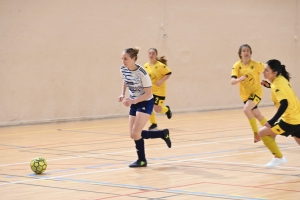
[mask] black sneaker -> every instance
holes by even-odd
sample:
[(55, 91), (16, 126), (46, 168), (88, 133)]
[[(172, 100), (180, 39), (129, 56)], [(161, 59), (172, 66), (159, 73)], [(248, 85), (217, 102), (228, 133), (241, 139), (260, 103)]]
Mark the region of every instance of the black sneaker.
[(168, 112), (167, 110), (166, 114), (169, 120), (170, 119), (172, 118), (172, 113), (169, 106), (167, 104), (166, 107), (168, 108)]
[(147, 129), (150, 130), (157, 130), (157, 124), (153, 124)]
[(138, 160), (128, 166), (131, 168), (142, 167), (146, 167), (147, 166), (147, 162), (146, 161), (142, 161)]
[(171, 143), (169, 131), (168, 129), (164, 129), (163, 132), (164, 130), (164, 137), (162, 138), (166, 143), (169, 148), (171, 148)]

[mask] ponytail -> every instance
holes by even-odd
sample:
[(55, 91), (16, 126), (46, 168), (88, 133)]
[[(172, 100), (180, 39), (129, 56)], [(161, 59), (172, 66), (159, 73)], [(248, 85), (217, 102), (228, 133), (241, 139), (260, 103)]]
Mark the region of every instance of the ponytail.
[(291, 78), (289, 72), (286, 71), (285, 65), (281, 65), (282, 71), (281, 72), (282, 76), (284, 76), (289, 82)]
[(166, 60), (165, 56), (160, 56), (162, 57), (157, 57), (157, 60), (162, 63), (166, 65), (167, 65), (167, 58)]
[(291, 78), (290, 76), (290, 73), (286, 71), (286, 69), (285, 65), (281, 65), (281, 62), (277, 60), (273, 59), (266, 62), (266, 63), (270, 68), (273, 72), (277, 72), (277, 75), (275, 76), (283, 75), (281, 76), (285, 77), (289, 82)]

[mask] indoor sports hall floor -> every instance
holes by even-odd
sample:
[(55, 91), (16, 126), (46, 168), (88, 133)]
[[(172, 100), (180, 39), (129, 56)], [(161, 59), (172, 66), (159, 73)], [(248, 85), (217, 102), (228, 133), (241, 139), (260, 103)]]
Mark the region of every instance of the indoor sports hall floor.
[[(273, 158), (262, 142), (254, 144), (252, 133), (242, 109), (205, 112), (181, 113), (175, 113), (170, 121), (163, 115), (157, 116), (160, 129), (167, 127), (171, 130), (172, 148), (167, 148), (163, 140), (159, 139), (146, 140), (146, 154), (148, 161), (148, 168), (129, 169), (127, 165), (136, 160), (136, 154), (133, 141), (129, 139), (127, 118), (72, 122), (25, 126), (6, 127), (0, 128), (0, 199), (20, 199), (28, 200), (40, 199), (62, 200), (66, 199), (97, 200), (104, 199), (119, 200), (123, 199), (134, 200), (154, 200), (221, 199), (235, 199), (252, 200), (273, 199), (300, 200), (300, 148), (292, 138), (276, 137), (283, 154), (288, 158), (288, 163), (275, 169), (265, 169), (264, 165)], [(29, 163), (35, 157), (44, 157), (48, 162), (48, 167), (44, 174), (36, 175), (30, 170)], [(260, 110), (268, 118), (274, 114), (276, 108), (270, 107), (265, 107)]]

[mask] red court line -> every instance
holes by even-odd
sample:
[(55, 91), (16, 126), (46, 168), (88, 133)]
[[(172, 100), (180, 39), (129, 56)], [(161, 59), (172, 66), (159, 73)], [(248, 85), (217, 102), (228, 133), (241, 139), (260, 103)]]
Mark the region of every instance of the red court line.
[(110, 199), (120, 197), (127, 196), (144, 193), (148, 192), (152, 192), (159, 191), (167, 189), (183, 187), (188, 186), (203, 184), (223, 185), (225, 186), (242, 187), (249, 188), (253, 188), (258, 189), (256, 188), (264, 189), (280, 191), (296, 192), (300, 192), (300, 190), (293, 190), (283, 189), (273, 188), (269, 188), (258, 186), (250, 186), (240, 185), (230, 184), (226, 184), (211, 182), (197, 182), (199, 183), (195, 183), (183, 185), (173, 186), (174, 187), (161, 188), (157, 190), (144, 190), (140, 189), (143, 191), (126, 194), (124, 194), (113, 196), (107, 197), (99, 199), (95, 199), (97, 200)]
[(202, 182), (204, 183), (218, 185), (232, 186), (236, 187), (240, 187), (255, 188), (267, 189), (274, 190), (283, 191), (296, 192), (300, 192), (300, 190), (290, 190), (286, 189), (272, 188), (268, 188), (257, 185), (258, 186), (247, 186), (243, 185), (227, 184), (220, 183), (208, 182)]
[(285, 182), (270, 184), (260, 185), (258, 186), (263, 186), (276, 185), (285, 184), (296, 183), (300, 183), (300, 181), (292, 181), (290, 182)]
[[(240, 170), (239, 166), (240, 167), (250, 167), (248, 166), (241, 164), (239, 164), (233, 165), (229, 163), (223, 163), (221, 162), (216, 164), (223, 165), (224, 165), (232, 167), (233, 168), (229, 168), (211, 167), (202, 167), (200, 168), (209, 169), (228, 170), (233, 170), (238, 169)], [(196, 160), (191, 162), (196, 163), (202, 166), (204, 165), (202, 164), (215, 164), (212, 162), (201, 162), (201, 160)], [(251, 167), (252, 168), (247, 168), (256, 171), (261, 171), (261, 168), (257, 167)], [(287, 168), (289, 169), (284, 169), (284, 170), (289, 172), (300, 171), (296, 169), (291, 169)], [(184, 166), (185, 167), (194, 168), (195, 166), (195, 165), (193, 166)], [(296, 168), (300, 166), (290, 166), (288, 167), (292, 167)], [(250, 171), (242, 171), (245, 172), (250, 172), (248, 173), (254, 172), (249, 170)], [(180, 166), (183, 166), (182, 163)]]
[(124, 196), (128, 196), (138, 194), (149, 192), (153, 192), (162, 190), (166, 189), (175, 188), (189, 186), (200, 184), (202, 184), (201, 181), (200, 183), (196, 183), (183, 185), (176, 186), (164, 188), (161, 188), (157, 190), (149, 190), (139, 189), (142, 191), (138, 192), (135, 192), (127, 194), (123, 194), (114, 196), (107, 197), (99, 199), (95, 199), (95, 200), (99, 200), (108, 199), (120, 197)]

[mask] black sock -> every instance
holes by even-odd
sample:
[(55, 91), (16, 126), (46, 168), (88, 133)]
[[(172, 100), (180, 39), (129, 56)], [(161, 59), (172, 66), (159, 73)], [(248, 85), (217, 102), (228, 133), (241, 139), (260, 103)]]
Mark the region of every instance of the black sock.
[(145, 153), (144, 143), (144, 139), (142, 138), (139, 140), (135, 140), (136, 147), (138, 158), (138, 160), (146, 162)]
[(151, 131), (146, 130), (142, 130), (142, 134), (141, 135), (143, 139), (156, 138), (162, 138), (166, 135), (164, 135), (164, 130), (149, 130)]

